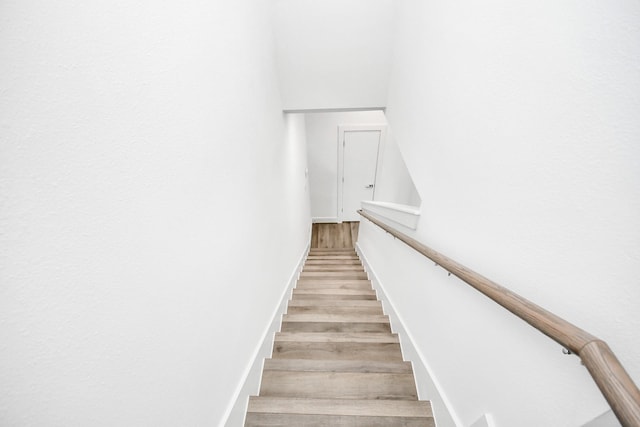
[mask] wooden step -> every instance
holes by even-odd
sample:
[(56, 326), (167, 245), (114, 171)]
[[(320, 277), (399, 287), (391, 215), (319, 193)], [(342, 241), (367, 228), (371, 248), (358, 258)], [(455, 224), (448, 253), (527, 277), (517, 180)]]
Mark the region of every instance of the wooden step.
[(333, 300), (325, 299), (327, 300), (306, 299), (302, 297), (291, 300), (289, 303), (289, 308), (300, 306), (332, 307), (340, 306), (349, 307), (375, 307), (377, 308), (382, 306), (381, 302), (377, 300), (345, 300), (337, 299)]
[(348, 427), (435, 427), (430, 402), (399, 400), (355, 400), (286, 398), (274, 397), (256, 397), (252, 396), (249, 401), (247, 416), (245, 426), (250, 427), (267, 426)]
[(260, 388), (260, 396), (319, 398), (352, 399), (380, 399), (403, 400), (417, 400), (417, 393), (412, 373), (364, 372), (326, 372), (295, 370), (270, 370), (265, 367)]
[(306, 260), (356, 260), (360, 261), (357, 255), (309, 255)]
[(359, 259), (342, 259), (338, 260), (312, 259), (308, 259), (305, 261), (305, 265), (363, 265)]
[(355, 248), (353, 247), (349, 247), (347, 248), (310, 248), (309, 252), (310, 254), (315, 253), (321, 253), (319, 254), (326, 253), (355, 253)]
[(320, 300), (295, 299), (290, 301), (287, 310), (287, 314), (321, 313), (328, 314), (372, 314), (383, 315), (382, 305), (379, 301), (369, 300)]
[(340, 272), (344, 271), (351, 272), (363, 272), (364, 270), (363, 265), (305, 265), (302, 271), (305, 272), (317, 271), (324, 272), (331, 272), (329, 271)]
[(357, 254), (354, 249), (344, 250), (340, 250), (333, 249), (329, 250), (322, 250), (324, 251), (316, 250), (311, 250), (308, 255), (309, 256), (315, 256), (336, 255), (357, 255)]
[(374, 300), (378, 300), (374, 290), (346, 289), (300, 289), (294, 288), (292, 294), (294, 299), (301, 297), (305, 299), (323, 299), (344, 300), (351, 299)]
[(338, 279), (336, 280), (300, 280), (297, 282), (296, 289), (341, 289), (372, 290), (371, 280), (344, 280)]
[(289, 306), (287, 310), (287, 314), (371, 314), (382, 315), (383, 311), (381, 307), (359, 307), (355, 306), (335, 307), (337, 306), (319, 307), (315, 305), (313, 306)]
[(316, 333), (294, 332), (278, 332), (275, 336), (273, 353), (272, 358), (297, 359), (348, 360), (399, 361), (403, 361), (397, 334), (385, 333)]
[(281, 330), (283, 332), (391, 332), (388, 316), (378, 315), (336, 314), (287, 314), (283, 315)]
[(358, 256), (355, 252), (350, 252), (352, 253), (322, 253), (324, 254), (312, 253), (308, 254), (307, 259), (320, 259), (325, 258), (329, 259), (338, 257), (346, 257), (350, 259), (354, 259), (359, 257)]
[(400, 361), (389, 362), (385, 361), (350, 360), (320, 360), (298, 359), (265, 359), (264, 366), (264, 370), (296, 371), (317, 372), (349, 372), (372, 373), (394, 373), (413, 374), (412, 367), (410, 362)]
[(357, 271), (353, 272), (349, 271), (341, 271), (335, 272), (331, 271), (323, 272), (313, 272), (302, 271), (300, 275), (300, 279), (308, 279), (312, 278), (317, 279), (368, 279), (367, 273), (363, 271)]

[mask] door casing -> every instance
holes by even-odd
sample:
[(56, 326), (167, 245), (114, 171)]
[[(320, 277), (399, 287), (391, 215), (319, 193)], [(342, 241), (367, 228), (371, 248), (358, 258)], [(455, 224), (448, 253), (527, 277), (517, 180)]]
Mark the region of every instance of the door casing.
[(358, 125), (338, 125), (338, 166), (337, 189), (337, 216), (338, 222), (343, 222), (346, 216), (343, 212), (344, 180), (344, 144), (346, 132), (365, 131), (380, 131), (380, 139), (378, 147), (376, 170), (374, 181), (374, 196), (379, 175), (382, 168), (384, 151), (387, 133), (387, 124), (360, 124)]

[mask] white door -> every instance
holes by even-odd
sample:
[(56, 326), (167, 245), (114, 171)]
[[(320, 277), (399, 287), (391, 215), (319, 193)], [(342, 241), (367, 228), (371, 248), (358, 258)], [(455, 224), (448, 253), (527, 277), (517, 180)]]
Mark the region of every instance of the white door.
[(379, 149), (384, 130), (379, 127), (367, 129), (344, 129), (339, 133), (342, 138), (342, 179), (339, 183), (342, 191), (338, 191), (340, 199), (338, 205), (339, 210), (338, 215), (340, 221), (360, 221), (360, 215), (356, 213), (361, 207), (361, 200), (374, 200), (376, 174), (378, 166)]

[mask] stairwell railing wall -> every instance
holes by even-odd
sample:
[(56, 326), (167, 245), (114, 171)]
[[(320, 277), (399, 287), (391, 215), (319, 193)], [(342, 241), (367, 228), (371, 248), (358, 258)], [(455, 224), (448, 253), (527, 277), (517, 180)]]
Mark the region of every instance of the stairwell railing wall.
[(606, 342), (500, 285), (378, 220), (362, 210), (358, 210), (359, 214), (431, 260), (444, 269), (462, 280), (489, 298), (563, 346), (566, 351), (579, 356), (620, 422), (625, 427), (640, 427), (640, 391)]

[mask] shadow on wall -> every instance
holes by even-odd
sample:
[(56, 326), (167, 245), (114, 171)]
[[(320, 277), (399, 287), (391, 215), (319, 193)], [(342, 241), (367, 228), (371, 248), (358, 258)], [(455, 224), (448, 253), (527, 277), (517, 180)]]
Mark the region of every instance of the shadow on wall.
[(388, 127), (386, 139), (387, 139), (382, 155), (383, 159), (381, 170), (377, 174), (376, 182), (377, 188), (374, 201), (387, 202), (419, 208), (422, 202), (420, 196), (406, 165), (400, 149), (397, 144), (389, 127)]

